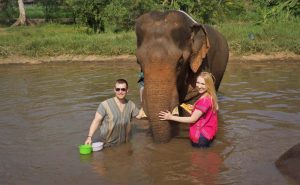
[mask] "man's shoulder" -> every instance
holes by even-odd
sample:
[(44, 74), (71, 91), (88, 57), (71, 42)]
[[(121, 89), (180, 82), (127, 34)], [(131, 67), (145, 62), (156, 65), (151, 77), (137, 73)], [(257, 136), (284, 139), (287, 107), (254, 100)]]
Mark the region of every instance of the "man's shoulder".
[(106, 99), (99, 103), (110, 103), (115, 100), (114, 99), (113, 97), (111, 98)]
[(127, 98), (127, 104), (131, 105), (135, 105), (135, 104), (132, 100), (128, 100)]
[(99, 107), (101, 107), (105, 109), (109, 107), (113, 104), (114, 99), (113, 98), (109, 98), (100, 102)]

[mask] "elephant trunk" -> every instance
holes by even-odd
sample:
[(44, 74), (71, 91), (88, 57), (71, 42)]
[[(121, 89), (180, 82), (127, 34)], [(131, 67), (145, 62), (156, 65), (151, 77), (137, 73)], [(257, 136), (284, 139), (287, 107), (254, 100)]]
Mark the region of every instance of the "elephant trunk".
[[(147, 77), (147, 73), (145, 73), (145, 85), (144, 94), (145, 100), (143, 103), (144, 108), (149, 120), (151, 126), (153, 137), (155, 142), (164, 142), (162, 143), (168, 142), (171, 138), (171, 128), (170, 121), (161, 121), (158, 116), (158, 112), (167, 110), (172, 111), (178, 104), (178, 95), (176, 87), (176, 81), (171, 78), (169, 79), (159, 79), (155, 78)], [(160, 77), (159, 75), (156, 77)]]
[(152, 133), (153, 135), (154, 142), (159, 143), (166, 143), (170, 141), (171, 137), (171, 126), (169, 122), (165, 121), (150, 121)]

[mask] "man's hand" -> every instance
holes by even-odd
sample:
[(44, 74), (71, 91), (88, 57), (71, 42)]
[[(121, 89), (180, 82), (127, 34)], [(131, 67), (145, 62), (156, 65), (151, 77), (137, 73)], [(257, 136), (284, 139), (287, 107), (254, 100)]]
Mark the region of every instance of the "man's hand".
[(86, 145), (91, 145), (92, 144), (92, 140), (90, 136), (88, 136), (85, 142)]

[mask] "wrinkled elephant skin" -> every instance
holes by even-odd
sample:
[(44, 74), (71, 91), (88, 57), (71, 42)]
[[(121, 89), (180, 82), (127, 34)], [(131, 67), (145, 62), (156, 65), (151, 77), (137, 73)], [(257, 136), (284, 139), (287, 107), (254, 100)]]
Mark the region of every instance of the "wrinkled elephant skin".
[(280, 157), (275, 163), (278, 169), (284, 174), (292, 178), (298, 182), (300, 183), (300, 143), (298, 143), (287, 151), (282, 155)]
[(162, 110), (172, 110), (183, 102), (193, 102), (198, 95), (198, 91), (195, 84), (197, 75), (202, 71), (209, 71), (214, 75), (216, 88), (218, 89), (227, 65), (229, 53), (227, 41), (221, 34), (211, 27), (199, 24), (183, 11), (170, 11), (162, 12), (154, 11), (145, 14), (139, 17), (136, 22), (137, 49), (136, 52), (137, 61), (140, 65), (144, 73), (144, 81), (145, 85), (143, 97), (143, 107), (151, 125), (154, 140), (158, 142), (168, 142), (173, 134), (170, 123), (166, 121), (160, 121), (158, 118), (158, 112)]

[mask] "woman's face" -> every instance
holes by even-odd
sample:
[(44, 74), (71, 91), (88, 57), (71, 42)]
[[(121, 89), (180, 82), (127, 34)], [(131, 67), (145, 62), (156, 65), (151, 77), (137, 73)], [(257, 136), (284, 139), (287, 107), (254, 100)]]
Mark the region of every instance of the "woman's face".
[(197, 79), (196, 83), (196, 87), (197, 87), (200, 94), (202, 94), (206, 92), (207, 91), (207, 87), (205, 81), (203, 77), (199, 76)]

